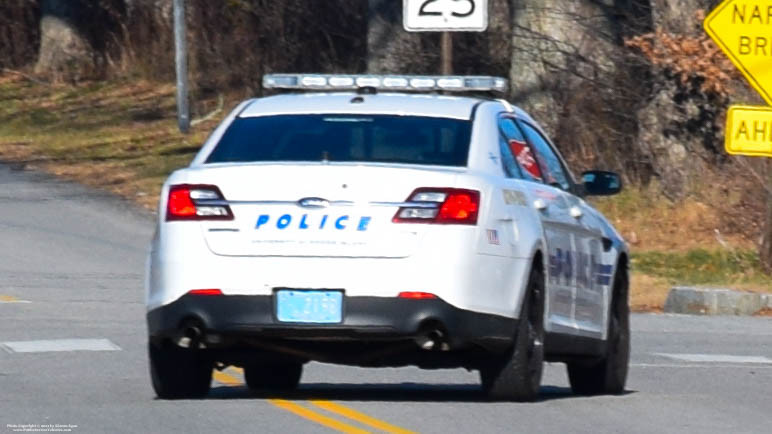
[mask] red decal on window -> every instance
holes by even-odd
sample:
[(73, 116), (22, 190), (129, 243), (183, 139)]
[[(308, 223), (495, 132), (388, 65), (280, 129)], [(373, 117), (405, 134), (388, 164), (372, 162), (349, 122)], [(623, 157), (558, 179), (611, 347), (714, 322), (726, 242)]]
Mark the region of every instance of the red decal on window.
[(520, 166), (525, 169), (528, 174), (534, 178), (540, 180), (542, 176), (541, 170), (530, 148), (526, 143), (515, 140), (510, 140), (509, 143), (510, 149)]

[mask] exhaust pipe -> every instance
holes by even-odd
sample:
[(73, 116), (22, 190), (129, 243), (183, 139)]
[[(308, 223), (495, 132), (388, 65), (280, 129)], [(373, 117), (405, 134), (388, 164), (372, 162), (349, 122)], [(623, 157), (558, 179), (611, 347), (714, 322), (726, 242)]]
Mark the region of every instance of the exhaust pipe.
[(177, 341), (177, 346), (184, 348), (197, 348), (201, 347), (203, 343), (202, 341), (203, 333), (200, 321), (194, 320), (189, 320), (183, 324), (180, 330), (181, 331), (179, 339)]
[(188, 338), (193, 341), (197, 341), (201, 339), (202, 333), (201, 329), (197, 326), (193, 325), (189, 325), (191, 326), (186, 327), (183, 332), (183, 336)]
[(441, 351), (449, 351), (449, 346), (446, 340), (443, 332), (439, 329), (434, 329), (426, 333), (421, 335), (416, 338), (416, 344), (421, 348), (425, 350), (434, 351), (440, 350)]

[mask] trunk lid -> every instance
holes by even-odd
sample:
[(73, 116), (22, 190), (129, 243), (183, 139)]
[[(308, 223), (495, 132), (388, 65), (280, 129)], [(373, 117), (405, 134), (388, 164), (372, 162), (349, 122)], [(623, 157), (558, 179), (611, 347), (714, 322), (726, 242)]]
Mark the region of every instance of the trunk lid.
[(189, 170), (188, 182), (218, 185), (234, 213), (234, 221), (204, 221), (200, 223), (204, 238), (214, 254), (230, 256), (353, 257), (402, 258), (412, 255), (428, 225), (391, 223), (400, 206), (417, 187), (454, 187), (459, 174), (465, 172), (464, 168), (410, 167), (382, 164), (254, 164), (207, 167)]

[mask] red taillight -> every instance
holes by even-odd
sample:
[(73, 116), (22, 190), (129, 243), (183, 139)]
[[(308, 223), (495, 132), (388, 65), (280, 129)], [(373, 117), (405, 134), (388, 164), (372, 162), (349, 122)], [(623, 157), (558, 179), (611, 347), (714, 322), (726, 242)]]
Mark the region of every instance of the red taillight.
[(169, 190), (166, 218), (167, 221), (182, 220), (233, 220), (233, 215), (230, 208), (227, 203), (223, 203), (225, 199), (220, 191), (216, 186), (210, 185), (195, 185), (181, 184), (171, 186)]
[(401, 292), (398, 294), (398, 298), (411, 299), (435, 299), (438, 297), (433, 294), (425, 292)]
[(438, 217), (439, 220), (450, 221), (467, 220), (474, 215), (475, 224), (479, 205), (479, 194), (475, 195), (476, 194), (465, 192), (455, 193), (450, 194), (441, 207)]
[(472, 190), (449, 188), (418, 188), (409, 197), (406, 204), (398, 210), (392, 221), (396, 223), (420, 223), (476, 225), (479, 212), (480, 195), (478, 191)]
[(187, 293), (190, 295), (215, 296), (224, 295), (220, 289), (197, 289), (195, 290), (191, 290)]
[(190, 190), (186, 188), (178, 188), (181, 186), (175, 186), (170, 190), (168, 204), (168, 215), (176, 217), (189, 217), (196, 216), (196, 207), (191, 198), (190, 197)]

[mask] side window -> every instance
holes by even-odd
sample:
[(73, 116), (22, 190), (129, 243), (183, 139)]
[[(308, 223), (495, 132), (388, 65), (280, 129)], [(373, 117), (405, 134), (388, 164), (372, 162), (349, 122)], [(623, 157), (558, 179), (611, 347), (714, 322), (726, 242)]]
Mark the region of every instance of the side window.
[(523, 122), (517, 122), (522, 128), (529, 144), (533, 147), (544, 181), (548, 184), (558, 186), (564, 190), (570, 191), (571, 186), (568, 176), (564, 170), (559, 158), (555, 153), (547, 141), (534, 127), (527, 123)]
[(499, 122), (500, 129), (502, 137), (500, 143), (502, 156), (505, 169), (510, 176), (537, 182), (542, 182), (542, 172), (529, 145), (527, 144), (526, 139), (521, 130), (517, 126), (512, 119), (503, 118)]

